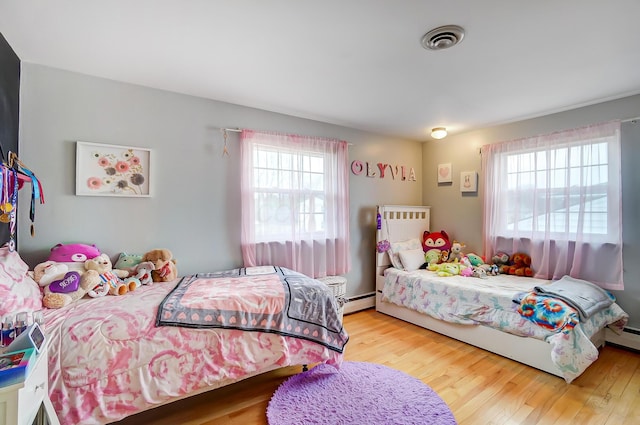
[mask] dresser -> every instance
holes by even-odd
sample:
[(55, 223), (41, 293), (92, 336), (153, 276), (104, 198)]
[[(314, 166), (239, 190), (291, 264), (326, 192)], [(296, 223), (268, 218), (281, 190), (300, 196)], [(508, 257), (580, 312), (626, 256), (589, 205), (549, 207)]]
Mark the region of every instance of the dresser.
[(24, 382), (17, 383), (0, 388), (0, 425), (61, 425), (58, 419), (48, 395), (48, 360), (47, 349), (45, 345), (36, 359), (36, 363)]

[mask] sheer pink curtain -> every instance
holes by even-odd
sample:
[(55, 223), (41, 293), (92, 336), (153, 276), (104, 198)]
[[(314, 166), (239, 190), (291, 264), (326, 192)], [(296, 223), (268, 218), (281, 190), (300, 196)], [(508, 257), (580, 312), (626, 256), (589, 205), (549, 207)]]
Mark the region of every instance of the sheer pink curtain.
[(346, 142), (334, 139), (244, 130), (241, 134), (241, 157), (242, 175), (241, 179), (242, 217), (241, 240), (244, 266), (269, 265), (279, 265), (298, 271), (314, 278), (348, 273), (350, 266), (349, 243), (349, 203), (348, 146)]
[(540, 136), (487, 145), (482, 148), (482, 159), (485, 182), (483, 237), (485, 255), (489, 258), (500, 250), (508, 253), (525, 252), (531, 256), (535, 278), (558, 279), (566, 275), (591, 281), (606, 289), (623, 290), (620, 122), (610, 122), (602, 124)]

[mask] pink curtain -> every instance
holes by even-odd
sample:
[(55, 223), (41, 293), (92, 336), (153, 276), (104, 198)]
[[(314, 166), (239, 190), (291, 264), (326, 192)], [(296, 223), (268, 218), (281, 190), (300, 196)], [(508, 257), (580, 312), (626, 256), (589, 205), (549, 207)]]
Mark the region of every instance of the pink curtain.
[(535, 278), (558, 279), (566, 275), (590, 281), (606, 289), (623, 290), (620, 122), (610, 122), (602, 124), (540, 136), (487, 145), (482, 148), (482, 160), (485, 186), (483, 227), (484, 253), (489, 259), (499, 250), (507, 253), (524, 252), (531, 256)]
[(241, 157), (242, 175), (241, 180), (242, 218), (241, 241), (244, 266), (269, 265), (283, 266), (315, 278), (346, 273), (350, 270), (349, 239), (349, 201), (348, 144), (341, 140), (245, 130), (241, 133)]

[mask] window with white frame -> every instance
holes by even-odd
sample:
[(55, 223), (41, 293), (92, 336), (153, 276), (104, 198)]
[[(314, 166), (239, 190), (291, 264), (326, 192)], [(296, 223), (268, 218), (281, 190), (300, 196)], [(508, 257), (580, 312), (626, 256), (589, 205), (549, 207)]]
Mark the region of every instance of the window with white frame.
[(592, 235), (607, 235), (611, 226), (607, 217), (610, 210), (609, 202), (619, 202), (619, 193), (610, 193), (609, 184), (608, 144), (600, 139), (577, 142), (573, 145), (516, 153), (505, 153), (504, 162), (506, 181), (506, 190), (500, 201), (504, 208), (503, 222), (496, 232), (506, 235), (513, 234), (521, 230), (537, 233), (562, 234), (576, 234), (580, 224), (582, 233)]
[(350, 269), (349, 246), (349, 215), (348, 158), (347, 143), (341, 140), (285, 134), (260, 132), (245, 130), (241, 133), (242, 199), (242, 226), (241, 243), (245, 265), (281, 265), (314, 277), (343, 274)]
[(622, 263), (620, 122), (611, 122), (602, 124), (540, 136), (489, 145), (482, 148), (485, 187), (484, 206), (484, 251), (489, 256), (498, 251), (513, 252), (520, 251), (530, 254), (537, 278), (558, 278), (565, 274), (594, 281), (602, 286), (617, 289), (622, 286)]
[(310, 239), (319, 236), (323, 236), (326, 229), (325, 192), (325, 177), (329, 171), (325, 166), (324, 154), (310, 150), (296, 150), (288, 148), (276, 148), (272, 146), (256, 143), (253, 148), (253, 178), (255, 218), (255, 242), (283, 241), (292, 240), (292, 231)]

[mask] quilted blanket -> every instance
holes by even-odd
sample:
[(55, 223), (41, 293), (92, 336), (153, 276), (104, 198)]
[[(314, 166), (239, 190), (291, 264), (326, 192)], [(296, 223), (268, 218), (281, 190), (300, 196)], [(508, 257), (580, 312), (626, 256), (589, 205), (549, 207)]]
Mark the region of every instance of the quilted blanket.
[(536, 286), (534, 289), (538, 294), (551, 296), (562, 300), (570, 305), (578, 311), (581, 318), (585, 319), (590, 317), (597, 312), (610, 306), (616, 299), (607, 291), (587, 281), (574, 278), (569, 276), (565, 276), (547, 286)]
[(195, 328), (223, 328), (274, 333), (313, 341), (341, 354), (348, 339), (338, 315), (338, 309), (331, 289), (321, 282), (291, 270), (275, 266), (260, 266), (187, 276), (165, 297), (158, 310), (156, 326), (179, 326)]

